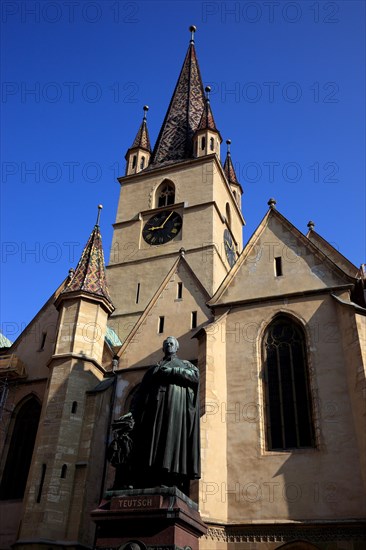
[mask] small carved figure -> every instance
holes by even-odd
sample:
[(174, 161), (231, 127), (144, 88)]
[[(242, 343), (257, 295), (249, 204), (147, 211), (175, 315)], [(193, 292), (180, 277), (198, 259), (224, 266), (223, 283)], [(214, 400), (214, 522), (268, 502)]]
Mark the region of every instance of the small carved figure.
[(108, 447), (107, 458), (116, 470), (114, 484), (112, 489), (120, 489), (130, 487), (128, 483), (130, 476), (130, 463), (129, 459), (133, 445), (133, 441), (131, 435), (135, 424), (131, 413), (129, 412), (121, 417), (112, 424), (114, 438)]

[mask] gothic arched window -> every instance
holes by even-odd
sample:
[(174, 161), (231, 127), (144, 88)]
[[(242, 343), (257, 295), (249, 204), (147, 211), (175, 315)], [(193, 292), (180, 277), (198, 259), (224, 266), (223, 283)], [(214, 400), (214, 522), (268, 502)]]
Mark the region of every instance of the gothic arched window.
[(162, 207), (174, 204), (175, 200), (175, 188), (173, 183), (167, 180), (164, 180), (157, 190), (156, 195), (156, 207)]
[(266, 417), (267, 450), (282, 450), (294, 448), (314, 447), (314, 435), (310, 389), (309, 384), (305, 335), (303, 329), (289, 317), (280, 315), (274, 319), (265, 332), (263, 344)]
[(20, 405), (15, 412), (15, 419), (10, 444), (0, 486), (0, 499), (3, 500), (23, 498), (24, 493), (32, 457), (35, 440), (41, 411), (41, 406), (37, 399), (32, 396)]
[(140, 162), (140, 170), (144, 169), (145, 165), (145, 158), (146, 157), (142, 156)]

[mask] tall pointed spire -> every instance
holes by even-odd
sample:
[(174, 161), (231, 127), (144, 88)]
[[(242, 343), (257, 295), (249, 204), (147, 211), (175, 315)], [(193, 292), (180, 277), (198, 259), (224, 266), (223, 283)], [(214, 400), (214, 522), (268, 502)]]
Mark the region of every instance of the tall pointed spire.
[(228, 147), (227, 150), (227, 154), (224, 165), (223, 169), (227, 179), (229, 183), (234, 184), (240, 185), (240, 184), (237, 178), (233, 164), (231, 158), (230, 148), (231, 140), (227, 139), (226, 143)]
[(84, 292), (88, 294), (106, 299), (113, 308), (110, 295), (108, 290), (105, 271), (105, 266), (102, 242), (99, 226), (99, 219), (102, 206), (98, 205), (98, 217), (95, 225), (82, 254), (75, 271), (68, 284), (61, 294), (63, 296), (69, 293), (76, 292)]
[(195, 50), (194, 39), (195, 26), (190, 26), (191, 38), (187, 53), (171, 100), (154, 149), (152, 159), (152, 164), (160, 164), (169, 161), (179, 161), (193, 156), (193, 149), (192, 138), (194, 133), (197, 129), (205, 106), (205, 99), (203, 85)]

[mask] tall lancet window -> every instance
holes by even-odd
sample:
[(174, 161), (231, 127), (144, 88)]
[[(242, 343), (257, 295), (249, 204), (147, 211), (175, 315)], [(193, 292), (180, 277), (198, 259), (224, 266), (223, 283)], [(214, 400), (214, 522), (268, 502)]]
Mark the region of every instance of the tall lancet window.
[(23, 401), (15, 410), (13, 414), (12, 425), (12, 433), (6, 461), (0, 487), (0, 500), (17, 499), (22, 499), (24, 494), (34, 446), (38, 425), (41, 410), (41, 406), (36, 398), (32, 396)]
[(302, 328), (289, 317), (281, 315), (275, 318), (266, 331), (263, 342), (264, 376), (266, 415), (267, 449), (272, 450), (281, 450), (314, 447), (314, 432), (312, 414), (312, 408), (308, 372), (305, 334)]
[(156, 207), (162, 207), (174, 204), (175, 200), (175, 187), (172, 182), (168, 180), (164, 180), (158, 188), (156, 192)]

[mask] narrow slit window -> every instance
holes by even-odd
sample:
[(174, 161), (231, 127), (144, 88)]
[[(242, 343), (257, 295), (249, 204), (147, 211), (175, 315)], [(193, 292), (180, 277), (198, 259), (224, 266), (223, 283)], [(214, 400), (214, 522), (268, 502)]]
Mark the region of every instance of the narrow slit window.
[(139, 302), (140, 288), (140, 283), (137, 283), (136, 294), (136, 304), (140, 303)]
[(42, 464), (42, 468), (40, 482), (37, 495), (36, 502), (39, 503), (41, 502), (41, 498), (46, 472), (47, 467), (46, 464)]
[(65, 464), (64, 463), (61, 469), (61, 473), (60, 476), (63, 480), (64, 479), (66, 478), (67, 470), (67, 465)]
[(276, 257), (274, 258), (275, 276), (278, 277), (283, 275), (282, 266), (282, 258), (280, 257)]
[(78, 404), (77, 401), (73, 401), (71, 411), (72, 414), (75, 414), (77, 412), (77, 408)]
[(212, 136), (210, 139), (210, 150), (213, 151), (214, 151), (214, 139)]
[(177, 299), (182, 299), (183, 288), (183, 284), (182, 282), (178, 282), (177, 287)]
[(137, 158), (135, 154), (132, 159), (132, 168), (135, 168), (136, 166), (136, 164)]
[(140, 168), (141, 170), (144, 169), (145, 163), (145, 158), (143, 155), (140, 162)]
[(41, 341), (39, 351), (43, 351), (44, 349), (45, 344), (46, 340), (47, 334), (45, 331), (44, 333), (42, 333)]
[(164, 320), (165, 320), (164, 316), (159, 316), (158, 329), (158, 333), (160, 334), (164, 332)]
[(191, 328), (193, 329), (197, 327), (197, 311), (193, 311), (191, 314)]
[(204, 150), (206, 145), (206, 139), (207, 138), (203, 137), (201, 139), (201, 149)]

